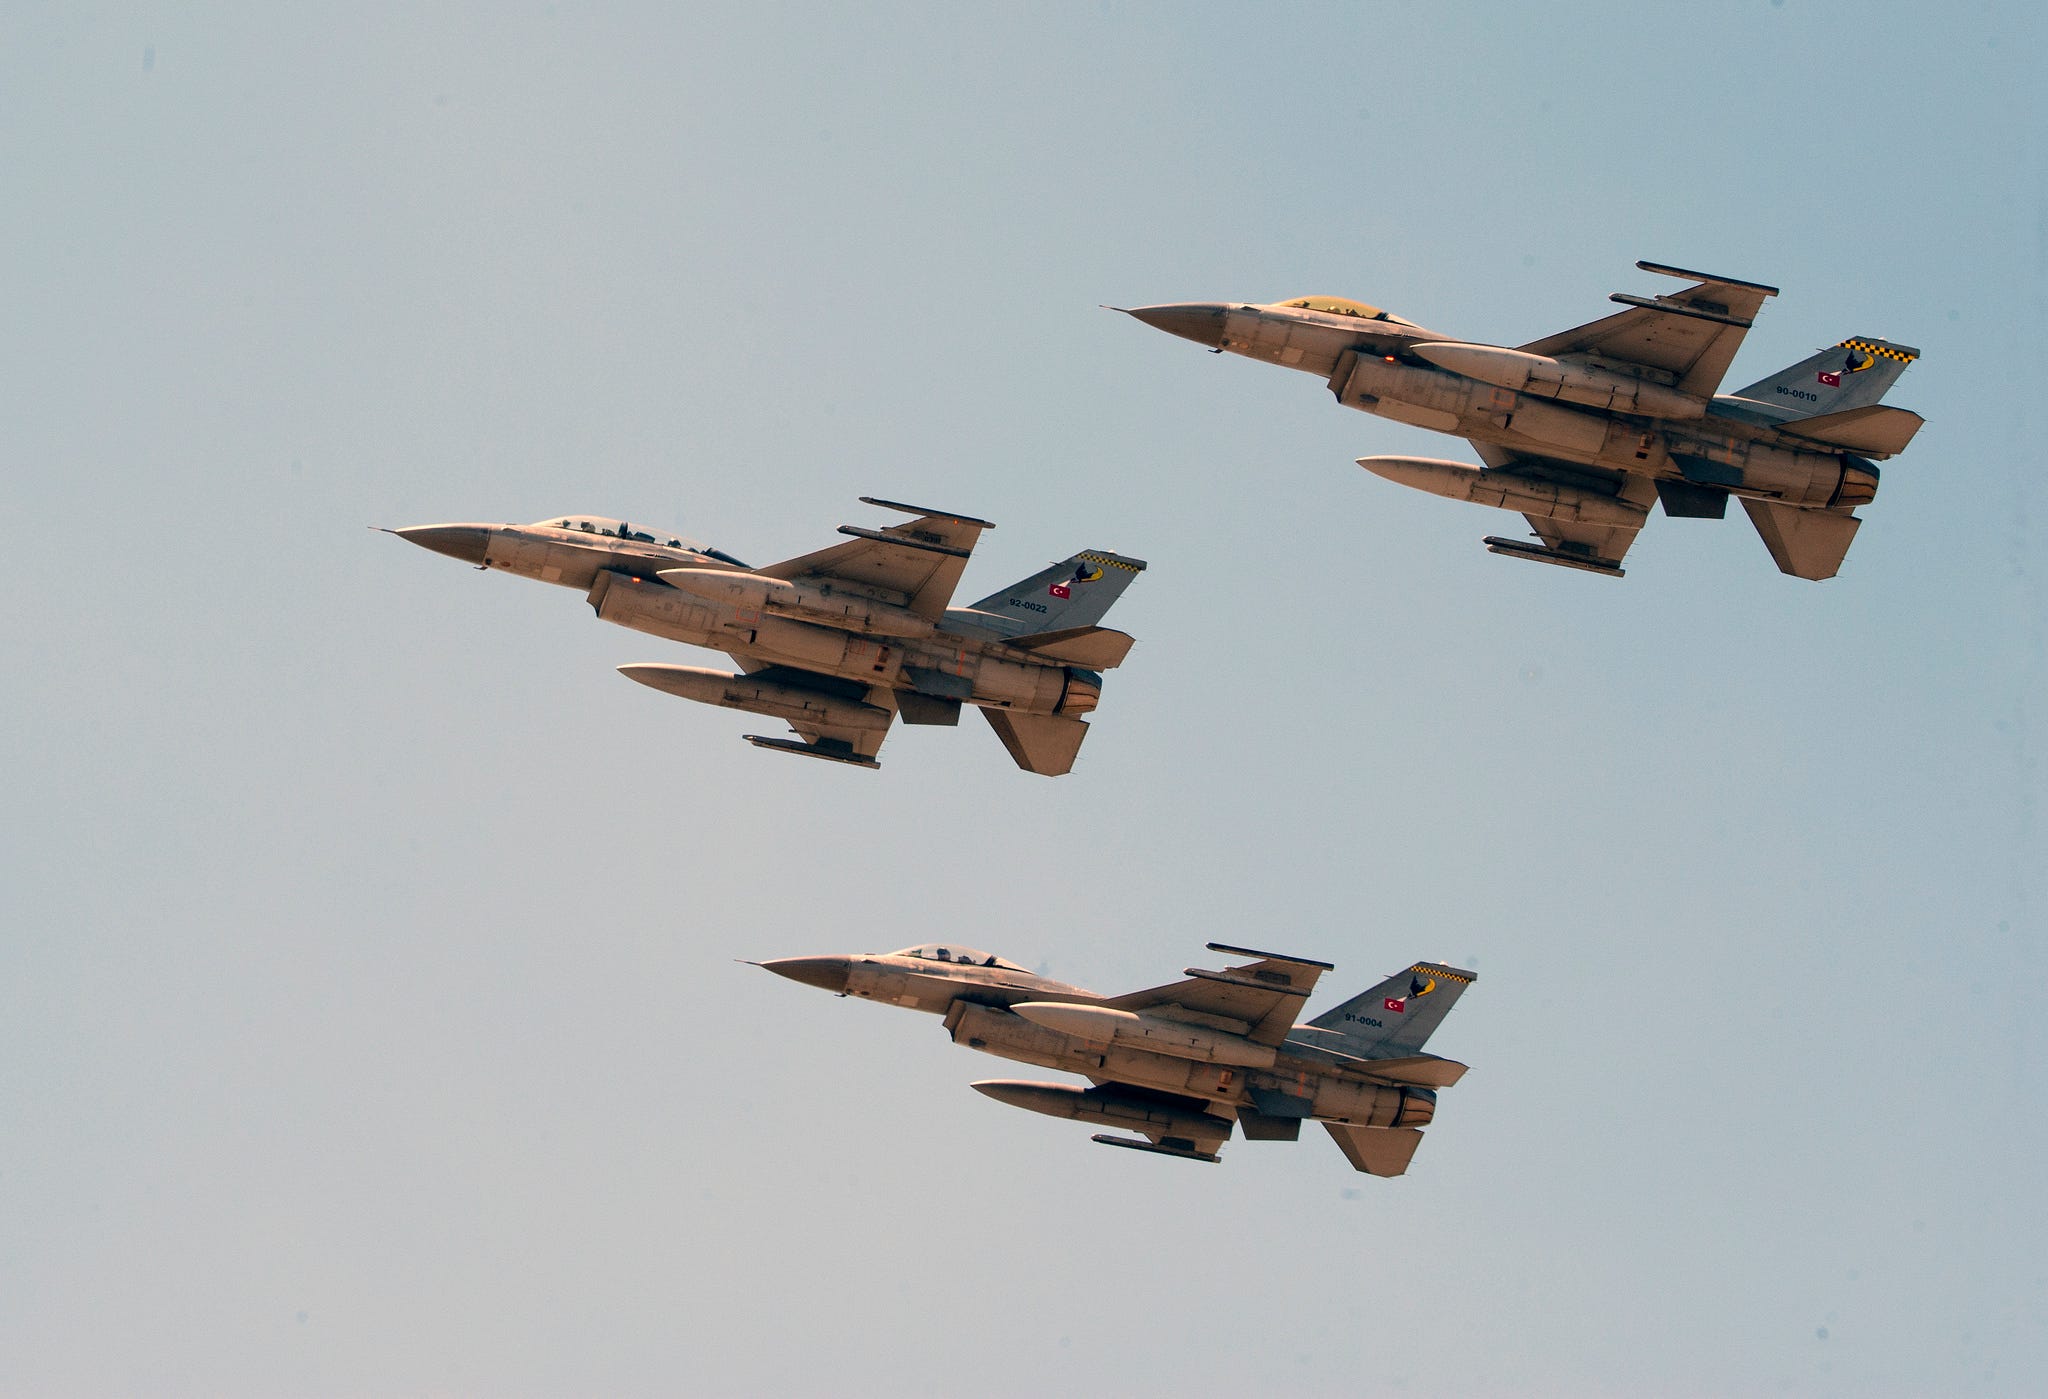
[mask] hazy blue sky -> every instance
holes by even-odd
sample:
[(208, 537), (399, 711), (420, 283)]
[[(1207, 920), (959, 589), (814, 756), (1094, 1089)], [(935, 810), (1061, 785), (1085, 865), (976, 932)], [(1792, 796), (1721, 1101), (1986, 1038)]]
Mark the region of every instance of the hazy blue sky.
[[(565, 4), (8, 6), (0, 10), (0, 237), (6, 518), (0, 874), (0, 1392), (31, 1396), (565, 1396), (602, 1394), (2029, 1395), (2048, 1389), (2043, 768), (2048, 515), (2039, 341), (2048, 311), (2048, 23), (2025, 5), (691, 7)], [(1885, 479), (1840, 579), (1781, 577), (1747, 523), (1652, 519), (1619, 582), (1487, 555), (1516, 518), (1403, 490), (1351, 465), (1368, 452), (1465, 456), (1460, 443), (1338, 408), (1317, 381), (1168, 339), (1097, 304), (1347, 294), (1474, 340), (1524, 343), (1664, 288), (1637, 257), (1780, 285), (1729, 377), (1741, 385), (1852, 333), (1924, 350), (1891, 397), (1929, 422)], [(671, 700), (615, 675), (621, 662), (716, 659), (595, 622), (575, 593), (475, 573), (363, 527), (594, 512), (659, 522), (761, 563), (826, 544), (866, 492), (995, 519), (962, 588), (972, 598), (1086, 545), (1152, 562), (1112, 620), (1139, 636), (1070, 778), (1021, 774), (981, 724), (898, 732), (874, 773), (756, 753), (738, 735), (768, 721)], [(1471, 1062), (1404, 1179), (1358, 1177), (1329, 1142), (1234, 1143), (1216, 1168), (1112, 1151), (966, 1087), (1015, 1070), (950, 1045), (936, 1020), (824, 996), (734, 961), (934, 940), (962, 940), (1109, 992), (1170, 980), (1217, 939), (1334, 961), (1314, 1011), (1422, 955), (1481, 972), (1431, 1049)]]

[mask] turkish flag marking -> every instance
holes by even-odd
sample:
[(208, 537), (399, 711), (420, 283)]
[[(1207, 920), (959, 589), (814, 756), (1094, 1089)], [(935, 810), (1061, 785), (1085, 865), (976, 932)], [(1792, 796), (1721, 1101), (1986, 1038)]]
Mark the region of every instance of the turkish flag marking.
[(1840, 372), (1821, 371), (1817, 376), (1819, 383), (1832, 387), (1839, 387), (1841, 380)]
[(1386, 1010), (1397, 1013), (1405, 1013), (1405, 998), (1386, 998), (1384, 1002)]
[(1071, 599), (1071, 588), (1065, 583), (1055, 583), (1049, 586), (1049, 592), (1051, 596), (1061, 599)]

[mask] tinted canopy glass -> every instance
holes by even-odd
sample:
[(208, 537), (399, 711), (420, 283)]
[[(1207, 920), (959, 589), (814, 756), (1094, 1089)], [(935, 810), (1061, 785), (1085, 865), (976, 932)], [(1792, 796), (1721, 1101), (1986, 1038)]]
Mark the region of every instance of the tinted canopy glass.
[(955, 944), (928, 944), (899, 950), (889, 955), (968, 966), (997, 967), (1023, 972), (1027, 969), (988, 953)]
[(658, 528), (606, 517), (586, 516), (549, 517), (535, 523), (532, 527), (564, 530), (668, 548), (680, 549), (704, 555), (743, 568), (741, 561), (721, 551), (698, 542)]
[(1277, 305), (1291, 309), (1306, 309), (1325, 313), (1386, 322), (1399, 325), (1412, 324), (1379, 308), (1348, 299), (1323, 296), (1293, 298)]

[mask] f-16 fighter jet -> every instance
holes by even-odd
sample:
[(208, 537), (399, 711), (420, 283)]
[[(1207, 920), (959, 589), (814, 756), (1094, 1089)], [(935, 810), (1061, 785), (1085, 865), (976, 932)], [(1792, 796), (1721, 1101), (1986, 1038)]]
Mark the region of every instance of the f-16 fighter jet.
[(1302, 1121), (1320, 1121), (1356, 1170), (1385, 1177), (1404, 1173), (1435, 1110), (1436, 1090), (1457, 1083), (1467, 1066), (1420, 1051), (1475, 974), (1421, 961), (1303, 1025), (1294, 1021), (1328, 963), (1212, 943), (1209, 949), (1253, 961), (1222, 971), (1187, 968), (1183, 981), (1111, 998), (1042, 977), (997, 956), (951, 944), (914, 947), (885, 955), (811, 956), (761, 962), (767, 970), (821, 989), (942, 1015), (953, 1042), (1011, 1060), (1084, 1075), (1094, 1086), (993, 1079), (971, 1085), (991, 1098), (1029, 1111), (1137, 1132), (1137, 1137), (1097, 1134), (1095, 1142), (1212, 1163), (1236, 1124), (1248, 1140), (1297, 1140)]
[(1739, 498), (1781, 571), (1816, 581), (1834, 576), (1861, 523), (1853, 509), (1874, 499), (1880, 475), (1874, 461), (1903, 451), (1924, 419), (1879, 400), (1920, 352), (1875, 337), (1852, 337), (1728, 396), (1715, 390), (1771, 287), (1639, 261), (1639, 269), (1688, 281), (1682, 291), (1652, 298), (1616, 293), (1625, 311), (1517, 348), (1461, 342), (1357, 301), (1310, 296), (1273, 304), (1195, 303), (1142, 307), (1127, 312), (1145, 323), (1199, 343), (1318, 375), (1345, 406), (1470, 440), (1483, 464), (1382, 455), (1358, 460), (1374, 474), (1432, 493), (1523, 512), (1540, 544), (1490, 536), (1483, 542), (1495, 552), (1614, 576), (1654, 502), (1670, 516), (1722, 519), (1730, 494)]
[(1134, 638), (1097, 624), (1146, 563), (1107, 551), (1086, 550), (963, 609), (947, 606), (974, 544), (989, 522), (865, 497), (862, 502), (917, 517), (882, 530), (841, 526), (852, 541), (756, 570), (718, 550), (646, 526), (595, 516), (559, 516), (528, 525), (440, 524), (391, 531), (421, 546), (474, 564), (583, 591), (599, 618), (660, 637), (723, 651), (740, 663), (741, 673), (659, 663), (621, 666), (628, 678), (678, 697), (784, 718), (798, 739), (745, 735), (755, 746), (868, 767), (896, 717), (916, 725), (956, 725), (963, 704), (979, 707), (1018, 766), (1048, 776), (1070, 771), (1102, 689), (1100, 672), (1121, 664)]

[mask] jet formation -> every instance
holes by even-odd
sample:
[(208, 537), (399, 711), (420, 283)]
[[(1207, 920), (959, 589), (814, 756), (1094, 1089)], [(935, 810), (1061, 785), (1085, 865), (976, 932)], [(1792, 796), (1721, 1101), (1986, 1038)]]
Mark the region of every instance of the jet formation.
[(980, 709), (1019, 768), (1054, 776), (1070, 771), (1101, 693), (1103, 671), (1121, 664), (1134, 641), (1130, 635), (1097, 624), (1146, 564), (1106, 550), (1085, 550), (962, 609), (948, 604), (986, 521), (863, 496), (863, 503), (915, 517), (882, 530), (842, 525), (851, 541), (756, 570), (729, 554), (673, 534), (603, 516), (558, 516), (529, 525), (437, 524), (389, 531), (422, 547), (472, 564), (583, 591), (600, 619), (660, 637), (725, 652), (741, 665), (740, 673), (672, 664), (622, 665), (623, 675), (676, 697), (783, 718), (797, 738), (744, 736), (758, 747), (871, 768), (895, 718), (912, 725), (957, 725), (963, 704)]
[(1471, 441), (1483, 465), (1405, 456), (1365, 456), (1358, 464), (1401, 485), (1524, 513), (1538, 542), (1487, 536), (1492, 552), (1620, 577), (1622, 559), (1656, 503), (1671, 517), (1722, 519), (1730, 496), (1739, 499), (1780, 570), (1808, 580), (1834, 577), (1861, 523), (1854, 510), (1875, 498), (1880, 460), (1904, 451), (1923, 419), (1879, 400), (1920, 351), (1873, 337), (1851, 337), (1729, 396), (1716, 390), (1771, 287), (1639, 261), (1639, 269), (1689, 282), (1682, 290), (1653, 298), (1617, 292), (1618, 314), (1514, 348), (1461, 341), (1360, 302), (1316, 295), (1271, 304), (1181, 303), (1129, 309), (1137, 320), (1197, 343), (1317, 375), (1343, 405)]
[(1096, 1142), (1212, 1164), (1236, 1127), (1250, 1140), (1295, 1141), (1304, 1121), (1320, 1122), (1356, 1170), (1378, 1176), (1403, 1175), (1434, 1113), (1438, 1090), (1456, 1083), (1468, 1066), (1421, 1050), (1476, 974), (1436, 963), (1418, 962), (1304, 1025), (1294, 1020), (1329, 963), (1213, 943), (1209, 950), (1253, 960), (1221, 971), (1187, 968), (1185, 980), (1112, 998), (1049, 979), (998, 956), (953, 944), (929, 944), (882, 955), (803, 956), (759, 963), (776, 974), (828, 991), (941, 1015), (953, 1042), (1006, 1059), (1086, 1076), (1094, 1086), (1015, 1080), (983, 1080), (971, 1086), (999, 1102), (1055, 1117), (1120, 1128), (1137, 1136), (1096, 1134)]

